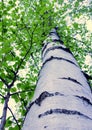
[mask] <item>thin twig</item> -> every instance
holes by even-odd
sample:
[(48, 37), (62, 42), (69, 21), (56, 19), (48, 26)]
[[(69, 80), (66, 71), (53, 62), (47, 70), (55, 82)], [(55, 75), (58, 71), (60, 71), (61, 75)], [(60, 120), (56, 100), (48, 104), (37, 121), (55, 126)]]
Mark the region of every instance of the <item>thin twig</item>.
[(82, 41), (73, 37), (70, 37), (73, 39), (77, 41), (85, 44), (86, 43)]
[(16, 82), (17, 75), (22, 64), (29, 53), (31, 49), (31, 47), (30, 47), (24, 56), (21, 60), (19, 64), (15, 73), (15, 75), (13, 79), (13, 80), (9, 86), (10, 89), (14, 84), (15, 80)]
[(14, 115), (10, 107), (8, 107), (8, 108), (12, 115), (16, 123), (19, 128), (19, 130), (20, 130), (20, 125), (19, 125), (17, 120)]
[(31, 51), (32, 44), (33, 40), (33, 35), (36, 28), (37, 28), (38, 24), (37, 24), (32, 32), (31, 39), (29, 42), (31, 43), (29, 48), (24, 56), (21, 60), (19, 64), (15, 73), (15, 75), (13, 79), (13, 80), (9, 86), (10, 89), (14, 84), (15, 80), (16, 82), (17, 75), (22, 64), (23, 63), (27, 56)]
[(39, 68), (36, 62), (35, 61), (33, 54), (31, 52), (31, 56), (34, 61), (34, 63), (37, 69), (39, 70)]
[(31, 92), (32, 90), (31, 88), (30, 90), (20, 91), (10, 94), (10, 96), (11, 96), (21, 93), (27, 92)]
[(0, 117), (0, 121), (2, 118), (3, 117)]
[(1, 93), (0, 95), (1, 97), (5, 99), (5, 98)]
[(0, 76), (1, 81), (8, 87), (9, 87), (9, 86), (6, 80), (4, 79)]

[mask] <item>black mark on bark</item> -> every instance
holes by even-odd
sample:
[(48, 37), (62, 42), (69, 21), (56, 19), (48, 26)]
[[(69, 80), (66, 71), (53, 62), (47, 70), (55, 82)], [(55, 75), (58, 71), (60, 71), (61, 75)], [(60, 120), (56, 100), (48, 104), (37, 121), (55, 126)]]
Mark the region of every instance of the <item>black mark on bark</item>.
[(72, 54), (72, 52), (67, 48), (65, 48), (61, 46), (55, 46), (48, 48), (45, 53), (44, 56), (50, 51), (57, 50), (55, 49), (59, 50), (62, 50)]
[(44, 128), (47, 128), (49, 126), (44, 126)]
[(82, 86), (82, 84), (75, 79), (74, 79), (70, 77), (66, 78), (67, 77), (63, 77), (58, 79), (62, 79), (69, 80)]
[(46, 98), (49, 97), (53, 96), (53, 94), (51, 94), (46, 91), (42, 93), (41, 93), (39, 97), (35, 100), (35, 103), (40, 106), (42, 101)]
[(26, 113), (28, 112), (35, 102), (31, 102), (28, 106), (27, 108), (27, 112)]
[(63, 60), (75, 65), (76, 66), (78, 67), (75, 63), (67, 59), (60, 57), (56, 57), (52, 56), (46, 60), (43, 64), (43, 66), (48, 62), (52, 60)]
[(59, 37), (58, 33), (57, 33), (55, 28), (54, 27), (55, 31), (53, 30), (50, 31), (49, 35), (53, 35), (53, 34)]
[(87, 98), (83, 96), (79, 96), (75, 95), (75, 97), (77, 97), (86, 102), (88, 105), (92, 105), (91, 101)]
[(63, 109), (51, 109), (43, 113), (38, 115), (38, 118), (41, 118), (48, 115), (55, 114), (61, 114), (72, 115), (76, 115), (81, 116), (88, 119), (92, 120), (92, 119), (84, 114), (82, 114), (82, 113), (75, 110), (71, 110)]
[[(63, 44), (63, 41), (59, 39), (55, 39), (50, 42), (48, 42), (44, 45), (42, 49), (42, 54), (47, 47), (48, 45), (49, 44), (53, 42), (60, 42), (58, 43)], [(72, 55), (72, 53), (68, 48), (64, 48), (67, 50), (64, 51), (70, 52)], [(63, 46), (62, 49), (64, 49)]]
[(42, 101), (48, 97), (57, 96), (57, 95), (61, 96), (65, 95), (58, 92), (52, 93), (50, 93), (46, 91), (45, 91), (41, 93), (39, 97), (35, 100), (35, 103), (40, 106), (41, 106)]
[(55, 39), (51, 41), (56, 42), (60, 42), (58, 43), (63, 44), (65, 43), (61, 40), (59, 39)]
[(40, 95), (35, 101), (31, 102), (27, 108), (27, 113), (30, 109), (35, 103), (39, 106), (41, 106), (42, 101), (48, 97), (57, 96), (63, 96), (65, 95), (58, 92), (52, 93), (50, 93), (46, 91), (45, 91), (40, 94)]
[(50, 42), (48, 42), (43, 46), (42, 50), (42, 54), (43, 53), (45, 49), (46, 49), (48, 44), (50, 44)]

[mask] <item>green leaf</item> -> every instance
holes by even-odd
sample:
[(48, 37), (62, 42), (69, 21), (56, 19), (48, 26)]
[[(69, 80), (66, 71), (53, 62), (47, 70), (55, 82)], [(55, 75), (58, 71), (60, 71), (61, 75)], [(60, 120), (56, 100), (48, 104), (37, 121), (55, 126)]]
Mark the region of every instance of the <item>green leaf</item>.
[(11, 92), (16, 92), (17, 90), (14, 86), (12, 89), (11, 87)]
[(19, 102), (19, 98), (17, 94), (13, 95), (12, 97), (15, 101), (17, 104)]
[(75, 6), (76, 7), (80, 6), (79, 5), (79, 1), (76, 1)]
[(13, 116), (11, 116), (7, 118), (5, 127), (7, 127), (11, 126), (12, 123), (11, 118)]
[(0, 88), (2, 88), (3, 84), (4, 86), (3, 82), (0, 81)]
[(78, 25), (79, 27), (78, 23), (74, 23), (73, 25), (75, 29), (78, 29)]
[(19, 127), (17, 125), (11, 129), (8, 130), (19, 130)]

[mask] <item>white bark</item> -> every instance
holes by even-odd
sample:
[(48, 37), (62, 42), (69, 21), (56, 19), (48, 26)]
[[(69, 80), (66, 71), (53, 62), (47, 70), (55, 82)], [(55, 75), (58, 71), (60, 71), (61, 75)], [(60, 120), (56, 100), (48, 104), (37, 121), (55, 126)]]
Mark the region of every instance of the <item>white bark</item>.
[(43, 129), (50, 130), (92, 130), (92, 96), (91, 91), (86, 79), (73, 56), (71, 52), (63, 45), (58, 36), (55, 29), (53, 29), (48, 37), (48, 38), (49, 39), (44, 42), (45, 44), (43, 48), (42, 58), (43, 60), (43, 65), (39, 75), (39, 77), (36, 88), (34, 98), (29, 111), (26, 117), (24, 122), (23, 129), (21, 130), (45, 130)]

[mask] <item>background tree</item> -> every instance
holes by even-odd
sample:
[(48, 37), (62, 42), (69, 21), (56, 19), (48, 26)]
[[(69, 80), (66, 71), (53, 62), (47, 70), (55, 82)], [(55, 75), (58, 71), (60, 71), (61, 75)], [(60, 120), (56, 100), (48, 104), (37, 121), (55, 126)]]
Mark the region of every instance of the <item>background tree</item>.
[[(84, 0), (79, 1), (77, 0), (66, 0), (68, 1), (60, 0), (51, 0), (53, 1), (45, 0), (44, 1), (38, 0), (19, 0), (21, 1), (15, 0), (2, 0), (0, 3), (0, 28), (1, 32), (0, 33), (0, 103), (2, 103), (3, 111), (0, 119), (1, 121), (1, 130), (3, 130), (5, 127), (10, 130), (13, 129), (17, 130), (21, 128), (21, 125), (25, 115), (27, 108), (28, 102), (30, 102), (32, 97), (34, 93), (34, 90), (36, 86), (37, 76), (39, 70), (41, 66), (41, 49), (43, 45), (42, 43), (52, 28), (58, 25), (59, 29), (58, 32), (61, 38), (64, 42), (67, 47), (71, 49), (81, 68), (86, 71), (90, 76), (92, 73), (92, 65), (85, 65), (85, 59), (87, 55), (91, 56), (92, 48), (91, 46), (92, 34), (91, 32), (87, 30), (86, 21), (91, 18), (92, 8), (92, 2), (88, 3)], [(16, 109), (17, 113), (15, 114), (8, 104), (11, 99), (15, 102), (17, 107)], [(11, 116), (7, 116), (8, 109), (11, 113)], [(22, 74), (26, 71), (25, 75)]]

